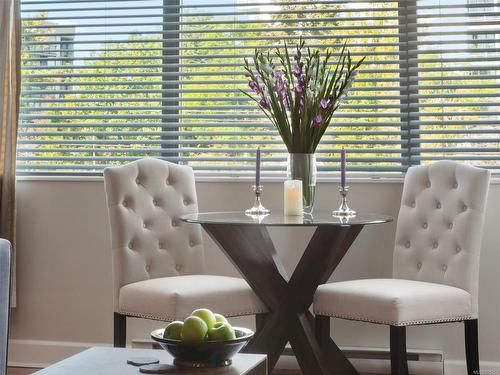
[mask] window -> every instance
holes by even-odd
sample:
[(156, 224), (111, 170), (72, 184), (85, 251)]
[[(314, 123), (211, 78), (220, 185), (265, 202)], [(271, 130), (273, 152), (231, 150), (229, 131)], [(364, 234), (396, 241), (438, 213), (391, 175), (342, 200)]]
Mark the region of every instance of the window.
[(338, 169), (340, 147), (349, 151), (350, 170), (362, 173), (402, 173), (411, 165), (444, 158), (458, 160), (495, 169), (500, 168), (499, 85), (500, 40), (498, 0), (368, 0), (292, 1), (278, 0), (21, 0), (23, 21), (23, 83), (18, 158), (19, 174), (99, 174), (105, 166), (114, 165), (149, 156), (190, 165), (200, 174), (249, 175), (254, 167), (254, 150), (262, 147), (265, 173), (283, 173), (286, 165), (286, 150), (276, 132), (256, 106), (240, 92), (247, 89), (242, 65), (244, 57), (251, 57), (255, 48), (273, 48), (297, 42), (301, 35), (310, 47), (339, 49), (345, 39), (354, 58), (367, 57), (350, 96), (334, 119), (317, 152), (320, 173)]
[(500, 109), (499, 99), (500, 87), (500, 2), (496, 0), (476, 0), (442, 1), (426, 0), (417, 2), (417, 10), (416, 21), (418, 28), (409, 49), (411, 70), (416, 73), (411, 78), (410, 87), (414, 91), (410, 94), (409, 107), (409, 143), (411, 147), (411, 163), (428, 162), (439, 159), (453, 159), (497, 170), (500, 166), (500, 123), (499, 119)]

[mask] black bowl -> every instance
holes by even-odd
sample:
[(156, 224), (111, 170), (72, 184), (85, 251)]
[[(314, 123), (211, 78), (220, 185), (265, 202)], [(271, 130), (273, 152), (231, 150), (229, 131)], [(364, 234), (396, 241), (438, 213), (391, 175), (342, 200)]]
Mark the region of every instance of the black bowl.
[(169, 352), (174, 358), (174, 364), (178, 366), (187, 367), (217, 367), (231, 365), (231, 358), (243, 348), (253, 336), (254, 332), (246, 328), (234, 327), (237, 339), (221, 341), (206, 341), (202, 343), (193, 343), (183, 342), (179, 340), (169, 339), (163, 337), (164, 329), (155, 330), (151, 334), (152, 339), (159, 343), (161, 347)]

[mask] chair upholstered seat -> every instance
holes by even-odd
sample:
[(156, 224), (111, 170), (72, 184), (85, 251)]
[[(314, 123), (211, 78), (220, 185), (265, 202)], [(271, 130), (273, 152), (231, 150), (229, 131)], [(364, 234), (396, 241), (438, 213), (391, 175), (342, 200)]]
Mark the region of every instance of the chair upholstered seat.
[(403, 279), (363, 279), (326, 284), (319, 287), (314, 298), (314, 313), (320, 315), (362, 321), (397, 326), (402, 326), (473, 319), (471, 294), (462, 289), (446, 285)]
[(165, 321), (182, 320), (191, 314), (194, 307), (206, 307), (225, 316), (236, 316), (251, 315), (266, 312), (267, 308), (254, 293), (245, 280), (239, 278), (209, 275), (185, 275), (152, 279), (129, 284), (122, 287), (119, 296), (119, 307), (120, 313), (132, 316)]

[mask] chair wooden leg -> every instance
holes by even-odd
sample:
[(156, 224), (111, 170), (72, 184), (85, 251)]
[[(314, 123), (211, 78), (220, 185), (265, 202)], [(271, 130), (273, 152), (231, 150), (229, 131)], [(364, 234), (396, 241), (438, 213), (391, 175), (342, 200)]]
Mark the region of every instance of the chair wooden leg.
[(317, 315), (315, 318), (315, 330), (316, 338), (319, 344), (322, 349), (326, 349), (328, 345), (330, 338), (330, 317), (326, 316), (321, 316)]
[(478, 338), (478, 319), (468, 320), (464, 321), (465, 329), (465, 345), (466, 353), (467, 371), (468, 375), (479, 375), (480, 373), (479, 359)]
[(115, 312), (114, 315), (114, 347), (126, 347), (126, 315), (123, 315)]
[(406, 327), (390, 326), (390, 342), (391, 364), (391, 375), (408, 375), (407, 353), (406, 348)]

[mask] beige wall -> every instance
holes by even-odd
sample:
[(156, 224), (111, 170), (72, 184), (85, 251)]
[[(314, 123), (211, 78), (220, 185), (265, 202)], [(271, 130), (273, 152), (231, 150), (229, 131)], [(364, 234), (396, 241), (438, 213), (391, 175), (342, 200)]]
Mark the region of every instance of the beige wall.
[[(112, 312), (111, 267), (108, 230), (102, 181), (49, 181), (21, 180), (18, 184), (18, 306), (13, 313), (12, 338), (19, 343), (25, 340), (41, 340), (45, 342), (112, 343)], [(500, 253), (498, 224), (500, 220), (500, 185), (491, 185), (481, 264), (480, 315), (480, 348), (482, 361), (500, 361)], [(335, 273), (333, 280), (390, 276), (395, 225), (387, 224), (365, 228)], [(443, 350), (447, 360), (462, 360), (464, 356), (462, 324), (450, 324), (442, 326), (429, 326), (417, 329), (411, 328), (408, 333), (408, 344), (410, 348)], [(251, 197), (248, 191), (248, 182), (197, 182), (200, 210), (241, 210), (250, 204)], [(359, 210), (397, 215), (402, 183), (360, 182), (353, 185), (351, 197), (353, 207)], [(381, 326), (339, 321), (333, 323), (334, 338), (342, 345), (353, 346), (384, 347), (388, 345), (388, 330)], [(271, 232), (288, 270), (293, 268), (308, 240), (310, 230), (278, 228)], [(206, 238), (206, 254), (209, 273), (236, 275), (235, 270), (211, 241)], [(320, 183), (315, 208), (330, 210), (339, 205), (334, 183)], [(264, 202), (270, 209), (282, 208), (282, 183), (265, 183)], [(147, 337), (150, 328), (159, 324), (144, 325), (139, 322), (132, 322), (129, 337)], [(23, 353), (16, 349), (16, 361), (22, 361)]]

